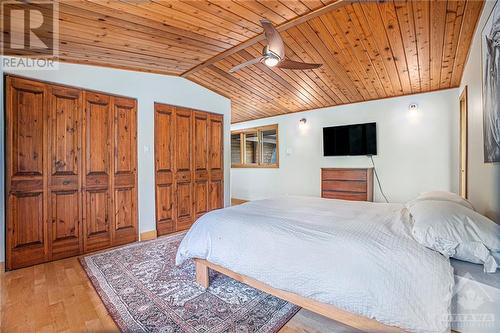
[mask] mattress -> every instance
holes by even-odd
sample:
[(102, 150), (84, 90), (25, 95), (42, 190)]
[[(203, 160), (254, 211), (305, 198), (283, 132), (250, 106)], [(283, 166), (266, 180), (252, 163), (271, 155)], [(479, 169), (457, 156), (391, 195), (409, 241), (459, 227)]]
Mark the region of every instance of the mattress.
[(308, 298), (333, 305), (344, 310), (413, 332), (446, 332), (450, 330), (449, 315), (454, 281), (452, 268), (448, 259), (436, 252), (420, 245), (412, 237), (409, 215), (403, 205), (336, 200), (307, 197), (282, 197), (256, 201), (211, 212), (201, 217), (191, 228), (181, 243), (175, 260), (179, 264), (190, 258), (200, 258), (263, 282), (275, 288), (295, 293)]

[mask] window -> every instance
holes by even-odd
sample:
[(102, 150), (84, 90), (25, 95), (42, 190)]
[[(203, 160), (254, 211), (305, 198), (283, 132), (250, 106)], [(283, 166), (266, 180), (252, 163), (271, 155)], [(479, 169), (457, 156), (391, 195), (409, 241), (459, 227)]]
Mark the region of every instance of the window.
[(255, 167), (258, 168), (275, 168), (279, 167), (279, 156), (278, 125), (271, 125), (267, 126), (234, 131), (231, 132), (231, 159), (233, 168)]

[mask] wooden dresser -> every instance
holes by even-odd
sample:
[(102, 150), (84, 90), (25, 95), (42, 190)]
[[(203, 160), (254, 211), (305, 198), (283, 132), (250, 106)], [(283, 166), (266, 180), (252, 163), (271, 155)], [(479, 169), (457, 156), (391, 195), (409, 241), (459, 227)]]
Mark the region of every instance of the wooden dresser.
[(349, 200), (360, 201), (373, 201), (373, 168), (321, 168), (321, 197), (324, 198)]

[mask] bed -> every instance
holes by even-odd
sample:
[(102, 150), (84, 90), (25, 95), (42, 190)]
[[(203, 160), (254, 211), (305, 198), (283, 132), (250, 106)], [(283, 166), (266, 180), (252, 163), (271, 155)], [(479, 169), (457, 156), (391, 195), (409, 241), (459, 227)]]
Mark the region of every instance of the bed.
[(409, 214), (402, 204), (389, 204), (333, 200), (309, 197), (281, 197), (251, 202), (208, 213), (199, 219), (191, 228), (181, 243), (176, 258), (177, 265), (189, 259), (195, 259), (197, 268), (197, 279), (203, 286), (209, 286), (207, 268), (214, 269), (229, 276), (296, 304), (334, 319), (352, 324), (352, 317), (356, 315), (358, 328), (381, 332), (397, 331), (422, 332), (450, 332), (448, 317), (454, 283), (453, 270), (448, 259), (440, 254), (417, 243), (412, 237)]

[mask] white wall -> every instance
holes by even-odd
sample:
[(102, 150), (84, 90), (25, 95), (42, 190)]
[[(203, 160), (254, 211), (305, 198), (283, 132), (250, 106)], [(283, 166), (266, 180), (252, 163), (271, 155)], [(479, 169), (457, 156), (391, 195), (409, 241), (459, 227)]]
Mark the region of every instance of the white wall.
[(487, 1), (484, 6), (482, 14), (471, 46), (471, 50), (464, 70), (460, 90), (461, 92), (466, 85), (468, 89), (468, 174), (469, 200), (472, 202), (476, 209), (490, 218), (500, 224), (500, 163), (484, 163), (483, 128), (482, 82), (481, 49), (481, 33), (486, 22), (494, 7), (495, 1)]
[[(310, 111), (234, 124), (230, 126), (232, 130), (275, 123), (279, 123), (280, 168), (276, 169), (231, 169), (231, 197), (250, 200), (285, 194), (320, 196), (320, 167), (364, 167), (371, 166), (368, 157), (323, 157), (322, 144), (322, 127), (369, 122), (377, 122), (378, 155), (374, 158), (384, 191), (391, 202), (404, 202), (413, 198), (420, 192), (436, 189), (458, 191), (458, 89), (452, 89), (443, 91), (367, 102)], [(408, 111), (409, 103), (418, 103), (420, 109), (415, 113)], [(307, 119), (307, 128), (303, 130), (299, 129), (299, 121), (302, 117)], [(375, 201), (383, 201), (375, 184)], [(286, 150), (291, 150), (289, 156)]]
[[(155, 229), (154, 160), (154, 102), (159, 102), (199, 109), (224, 115), (224, 126), (225, 204), (230, 203), (230, 180), (229, 176), (230, 164), (229, 134), (231, 109), (230, 100), (215, 93), (190, 81), (179, 77), (152, 74), (83, 65), (60, 63), (57, 71), (29, 71), (7, 72), (32, 78), (137, 98), (138, 104), (138, 184), (139, 206), (139, 228), (141, 232)], [(0, 226), (0, 261), (4, 260), (4, 214), (1, 215)], [(3, 178), (4, 158), (3, 150), (1, 151), (2, 161), (0, 169)], [(0, 195), (4, 195), (4, 181), (2, 177)], [(3, 131), (3, 102), (2, 107), (0, 126)], [(0, 140), (2, 150), (4, 145), (4, 137), (2, 134)], [(3, 213), (4, 209), (4, 201), (2, 196), (1, 207)], [(3, 89), (1, 89), (2, 99), (3, 101)]]

